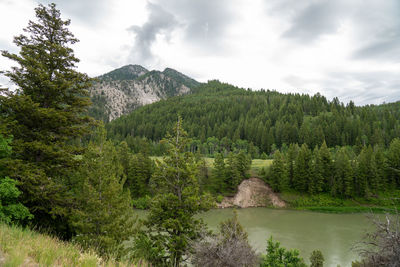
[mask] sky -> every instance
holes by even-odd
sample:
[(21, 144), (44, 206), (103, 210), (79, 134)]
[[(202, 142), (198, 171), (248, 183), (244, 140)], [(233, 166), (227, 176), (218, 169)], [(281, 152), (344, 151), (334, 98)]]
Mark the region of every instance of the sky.
[[(250, 0), (62, 0), (0, 0), (0, 49), (16, 53), (18, 49), (13, 43), (13, 37), (22, 33), (29, 20), (35, 20), (34, 8), (39, 4), (56, 3), (64, 19), (71, 19), (70, 31), (81, 41), (72, 47), (80, 61), (77, 69), (94, 77), (128, 64), (139, 64), (150, 70), (162, 70), (167, 67), (173, 68), (201, 82), (214, 79), (241, 87), (255, 90), (266, 89), (284, 92), (315, 94), (319, 92), (330, 100), (334, 97), (347, 104), (352, 99), (357, 105), (378, 104), (400, 100), (400, 0)], [(13, 63), (0, 56), (0, 70), (8, 70)], [(0, 77), (0, 85), (8, 87), (12, 86), (5, 77)]]

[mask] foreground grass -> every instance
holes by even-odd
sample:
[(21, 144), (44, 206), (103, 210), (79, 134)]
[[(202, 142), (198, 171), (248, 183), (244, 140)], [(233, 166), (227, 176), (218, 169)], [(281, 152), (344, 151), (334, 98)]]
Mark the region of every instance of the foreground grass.
[(16, 226), (10, 226), (0, 223), (0, 266), (8, 267), (21, 266), (81, 266), (85, 267), (108, 266), (142, 266), (140, 265), (131, 265), (126, 263), (118, 262), (111, 260), (105, 260), (100, 257), (93, 251), (82, 251), (77, 245), (70, 243), (61, 241), (56, 238), (41, 234), (28, 229), (24, 229)]

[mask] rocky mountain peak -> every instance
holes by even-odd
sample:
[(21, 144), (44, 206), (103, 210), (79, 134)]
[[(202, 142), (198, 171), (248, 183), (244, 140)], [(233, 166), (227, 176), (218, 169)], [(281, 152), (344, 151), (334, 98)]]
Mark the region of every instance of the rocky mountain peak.
[(162, 72), (155, 70), (150, 71), (139, 65), (127, 65), (100, 76), (90, 89), (90, 93), (93, 104), (89, 112), (92, 116), (105, 122), (110, 121), (123, 115), (129, 113), (138, 107), (158, 101), (170, 97), (190, 93), (191, 89), (201, 84), (193, 79), (171, 68), (167, 68)]
[(99, 79), (106, 80), (132, 80), (137, 78), (149, 72), (147, 69), (139, 65), (134, 65), (130, 64), (114, 70), (98, 77)]

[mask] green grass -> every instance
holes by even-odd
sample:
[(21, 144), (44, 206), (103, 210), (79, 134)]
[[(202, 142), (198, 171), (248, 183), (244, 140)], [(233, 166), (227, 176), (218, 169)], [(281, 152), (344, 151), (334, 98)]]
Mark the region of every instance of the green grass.
[(61, 241), (56, 238), (41, 234), (28, 229), (15, 226), (9, 226), (0, 222), (0, 266), (8, 267), (25, 266), (80, 266), (85, 267), (110, 266), (135, 266), (120, 262), (116, 262), (112, 260), (105, 260), (97, 255), (94, 251), (83, 251), (80, 247), (75, 244)]
[(399, 210), (400, 206), (399, 201), (392, 201), (399, 195), (399, 191), (382, 193), (378, 196), (367, 198), (357, 198), (351, 199), (335, 198), (328, 194), (310, 195), (291, 192), (285, 192), (280, 194), (280, 197), (288, 204), (289, 208), (292, 208), (300, 210), (306, 210), (331, 213), (365, 213), (369, 212), (378, 213), (384, 213), (388, 212), (391, 213), (395, 212), (395, 209)]
[[(250, 170), (250, 173), (252, 177), (258, 177), (258, 173), (259, 173), (261, 169), (271, 165), (271, 164), (273, 160), (269, 159), (264, 160), (260, 159), (253, 159), (252, 162)], [(214, 163), (214, 158), (205, 157), (204, 159), (208, 168), (212, 168)], [(151, 159), (156, 160), (156, 159), (162, 162), (162, 158), (164, 157), (158, 156), (152, 156)]]

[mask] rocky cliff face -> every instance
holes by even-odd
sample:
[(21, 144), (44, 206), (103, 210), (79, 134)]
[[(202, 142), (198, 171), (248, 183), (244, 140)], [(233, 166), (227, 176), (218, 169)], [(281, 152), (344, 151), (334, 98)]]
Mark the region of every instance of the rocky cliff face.
[(191, 89), (199, 85), (198, 82), (172, 69), (168, 68), (162, 72), (158, 71), (149, 71), (141, 66), (137, 65), (128, 65), (110, 72), (99, 77), (90, 90), (90, 93), (93, 104), (90, 110), (90, 114), (96, 118), (108, 122), (120, 116), (129, 113), (136, 108), (148, 104), (170, 97), (189, 93)]

